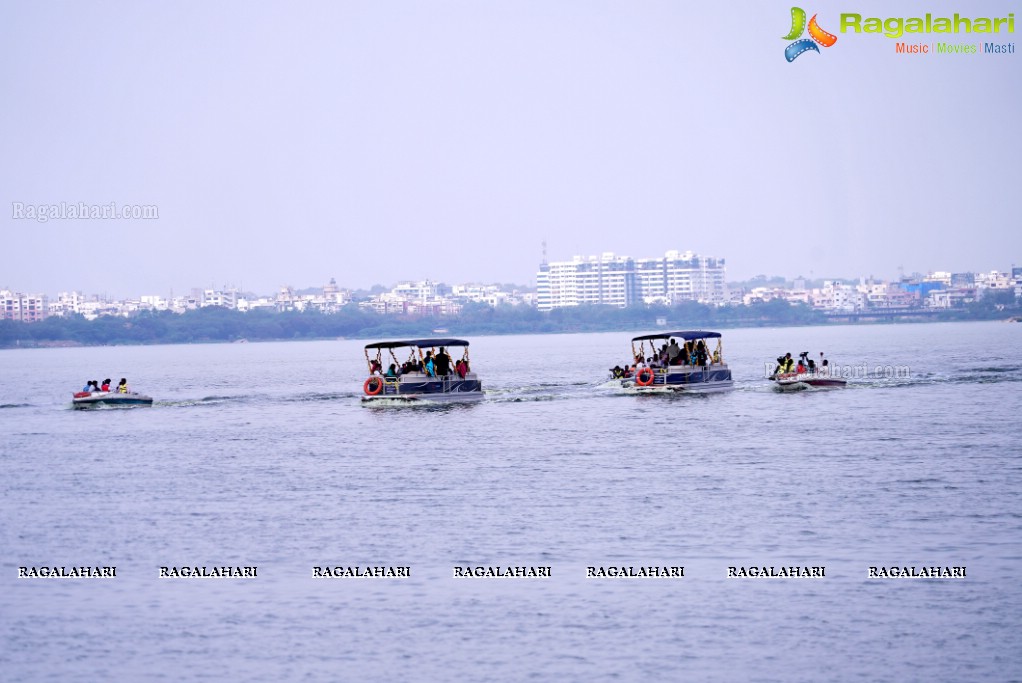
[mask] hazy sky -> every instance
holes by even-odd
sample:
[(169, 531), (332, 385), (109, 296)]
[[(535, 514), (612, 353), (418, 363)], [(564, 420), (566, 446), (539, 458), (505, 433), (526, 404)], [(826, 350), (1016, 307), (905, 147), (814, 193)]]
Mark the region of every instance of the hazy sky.
[[(1022, 55), (896, 55), (894, 39), (841, 33), (835, 46), (785, 62), (791, 2), (495, 2), (434, 0), (430, 2), (115, 2), (4, 2), (0, 7), (0, 288), (47, 293), (76, 289), (122, 296), (234, 284), (259, 293), (336, 281), (355, 288), (405, 279), (533, 283), (545, 240), (550, 261), (606, 251), (646, 258), (674, 248), (727, 258), (729, 280), (760, 274), (893, 277), (911, 271), (1005, 269), (1021, 262)], [(816, 2), (802, 6), (834, 34), (842, 11), (882, 17), (954, 14), (998, 17), (1013, 11), (1022, 30), (1022, 4), (999, 2)], [(63, 203), (157, 205), (159, 220), (15, 220), (13, 206)], [(958, 34), (949, 40), (976, 44), (978, 34)]]

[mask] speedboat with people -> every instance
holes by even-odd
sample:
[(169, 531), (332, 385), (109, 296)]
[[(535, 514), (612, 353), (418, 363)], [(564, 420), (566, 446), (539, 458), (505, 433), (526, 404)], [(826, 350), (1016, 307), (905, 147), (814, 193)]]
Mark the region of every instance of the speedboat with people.
[(711, 393), (733, 389), (732, 373), (723, 358), (722, 335), (718, 332), (698, 330), (686, 330), (637, 336), (631, 340), (632, 362), (622, 369), (619, 365), (611, 370), (612, 377), (620, 380), (623, 387), (645, 392)]
[(799, 390), (809, 388), (840, 388), (846, 386), (847, 380), (832, 373), (830, 364), (821, 351), (819, 363), (808, 357), (810, 352), (802, 352), (797, 363), (792, 359), (791, 352), (777, 358), (777, 364), (773, 373), (767, 378), (776, 383), (776, 387), (782, 391)]
[[(363, 402), (374, 402), (386, 400), (413, 401), (470, 401), (483, 399), (482, 382), (472, 369), (469, 356), (469, 341), (451, 338), (428, 338), (377, 342), (364, 346), (369, 375), (363, 385)], [(454, 355), (448, 349), (456, 349)]]
[(120, 407), (151, 406), (154, 401), (151, 397), (128, 390), (126, 380), (122, 379), (120, 384), (114, 389), (110, 389), (110, 380), (105, 380), (102, 385), (95, 381), (90, 381), (81, 391), (73, 393), (72, 402), (72, 408), (79, 409), (102, 406), (107, 407)]
[(126, 378), (122, 378), (117, 386), (111, 389), (111, 379), (104, 379), (101, 385), (96, 379), (89, 381), (82, 390), (73, 394), (72, 401), (72, 407), (77, 409), (101, 406), (118, 407), (141, 406), (151, 406), (153, 402), (152, 397), (129, 391)]

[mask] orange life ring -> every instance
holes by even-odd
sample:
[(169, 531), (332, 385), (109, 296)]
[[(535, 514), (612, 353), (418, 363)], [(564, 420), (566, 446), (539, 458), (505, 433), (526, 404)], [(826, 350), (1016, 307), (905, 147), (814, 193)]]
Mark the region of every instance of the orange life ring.
[[(646, 387), (653, 384), (655, 375), (654, 371), (648, 367), (643, 367), (636, 374), (636, 385)], [(643, 380), (644, 375), (648, 376), (648, 381)]]
[[(383, 390), (384, 384), (382, 378), (375, 376), (366, 379), (363, 388), (365, 393), (370, 396), (378, 395)], [(370, 384), (374, 382), (376, 386), (375, 390), (370, 389)]]

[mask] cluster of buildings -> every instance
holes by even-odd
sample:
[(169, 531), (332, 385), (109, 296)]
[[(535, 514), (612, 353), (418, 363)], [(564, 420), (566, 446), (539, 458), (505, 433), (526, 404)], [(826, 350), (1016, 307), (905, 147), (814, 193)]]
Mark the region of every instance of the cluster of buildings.
[(799, 277), (789, 286), (728, 287), (723, 258), (699, 256), (691, 252), (667, 251), (663, 257), (633, 258), (608, 252), (597, 256), (575, 256), (571, 261), (542, 262), (536, 275), (536, 291), (507, 290), (501, 286), (472, 284), (453, 285), (432, 281), (403, 282), (389, 290), (354, 299), (352, 291), (340, 288), (333, 278), (324, 287), (298, 291), (286, 286), (272, 296), (255, 296), (234, 288), (195, 290), (184, 296), (149, 295), (121, 300), (64, 291), (51, 300), (45, 295), (0, 290), (0, 320), (37, 322), (51, 316), (81, 315), (90, 320), (105, 315), (128, 316), (145, 311), (182, 312), (212, 306), (241, 311), (265, 310), (278, 312), (316, 310), (329, 314), (350, 305), (384, 314), (418, 316), (457, 316), (469, 301), (489, 305), (531, 306), (543, 311), (582, 305), (630, 306), (660, 304), (670, 306), (689, 301), (715, 306), (751, 304), (779, 299), (838, 315), (880, 311), (937, 310), (958, 308), (997, 291), (1011, 291), (1017, 299), (1022, 297), (1022, 267), (981, 273), (934, 272), (887, 281), (864, 278), (856, 282), (826, 280), (818, 287), (810, 287)]
[(467, 302), (476, 302), (491, 305), (534, 305), (534, 294), (517, 290), (505, 291), (498, 285), (465, 284), (452, 286), (432, 281), (403, 282), (387, 292), (376, 294), (355, 303), (351, 290), (340, 288), (333, 278), (322, 288), (300, 291), (285, 285), (273, 296), (260, 296), (244, 293), (235, 288), (192, 290), (189, 294), (176, 296), (148, 295), (119, 300), (96, 295), (86, 296), (79, 292), (61, 292), (52, 301), (47, 295), (18, 293), (0, 289), (0, 320), (37, 322), (51, 316), (81, 315), (90, 320), (106, 315), (127, 317), (143, 311), (171, 311), (177, 313), (208, 307), (218, 307), (245, 312), (260, 310), (278, 312), (316, 310), (325, 314), (335, 313), (353, 302), (360, 308), (388, 314), (419, 315), (457, 315)]
[(821, 287), (808, 288), (804, 279), (796, 279), (791, 287), (757, 287), (735, 294), (739, 298), (735, 303), (749, 304), (779, 299), (794, 303), (803, 303), (825, 312), (839, 314), (849, 314), (887, 310), (892, 311), (921, 309), (938, 310), (958, 308), (981, 299), (989, 293), (1010, 290), (1016, 298), (1022, 298), (1022, 267), (1013, 267), (1010, 271), (993, 271), (978, 273), (931, 272), (927, 275), (915, 274), (892, 282), (865, 277), (854, 283), (824, 280)]
[(403, 282), (387, 292), (372, 296), (358, 304), (360, 308), (368, 309), (385, 314), (450, 316), (460, 314), (464, 305), (469, 302), (481, 303), (494, 307), (501, 305), (535, 305), (535, 293), (514, 289), (507, 291), (496, 285), (463, 284), (450, 286), (443, 283), (427, 280), (415, 282)]

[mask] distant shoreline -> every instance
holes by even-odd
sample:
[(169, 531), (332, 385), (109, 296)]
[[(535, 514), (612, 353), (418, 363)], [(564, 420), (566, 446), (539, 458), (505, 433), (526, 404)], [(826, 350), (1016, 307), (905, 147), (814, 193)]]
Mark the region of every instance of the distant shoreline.
[[(225, 309), (201, 309), (183, 314), (153, 314), (125, 318), (109, 316), (90, 321), (79, 318), (51, 318), (35, 324), (0, 320), (0, 349), (23, 349), (184, 344), (210, 344), (393, 338), (433, 336), (439, 320), (432, 318), (405, 319), (361, 313), (355, 315), (306, 313), (242, 313)], [(724, 316), (688, 317), (678, 310), (618, 309), (585, 308), (550, 314), (534, 311), (477, 311), (474, 315), (442, 320), (448, 336), (496, 336), (530, 334), (572, 334), (664, 329), (723, 329), (916, 324), (930, 322), (1022, 321), (1022, 309), (1018, 305), (1010, 309), (947, 310), (924, 318), (862, 319), (832, 319), (808, 308), (791, 306), (786, 311), (775, 306), (772, 315), (744, 316), (733, 313), (767, 313), (748, 306)]]

